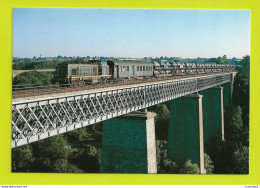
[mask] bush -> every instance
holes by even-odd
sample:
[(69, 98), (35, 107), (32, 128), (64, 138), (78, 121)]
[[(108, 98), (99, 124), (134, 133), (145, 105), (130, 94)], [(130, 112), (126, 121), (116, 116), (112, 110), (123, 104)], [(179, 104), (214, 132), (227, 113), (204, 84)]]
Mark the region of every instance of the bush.
[(13, 85), (33, 84), (42, 85), (50, 85), (52, 80), (52, 79), (51, 75), (43, 72), (31, 71), (28, 72), (24, 72), (20, 74), (15, 77), (14, 77), (13, 81)]
[(192, 163), (191, 160), (187, 160), (186, 163), (185, 163), (180, 171), (180, 173), (187, 174), (199, 174), (200, 172), (199, 166), (195, 163)]
[(204, 163), (207, 175), (208, 174), (213, 174), (214, 168), (213, 162), (208, 154), (204, 153)]

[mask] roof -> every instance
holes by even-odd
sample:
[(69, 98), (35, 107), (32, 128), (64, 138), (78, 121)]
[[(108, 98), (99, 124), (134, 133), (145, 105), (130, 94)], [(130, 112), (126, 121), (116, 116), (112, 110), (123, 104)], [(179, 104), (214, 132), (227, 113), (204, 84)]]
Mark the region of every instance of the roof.
[(82, 67), (86, 66), (84, 67), (91, 66), (98, 66), (98, 64), (57, 64), (62, 66), (66, 65), (64, 66), (74, 66), (79, 67), (84, 66)]
[(127, 66), (132, 65), (150, 65), (150, 66), (154, 64), (152, 62), (144, 61), (114, 61), (114, 64), (117, 65), (129, 65)]

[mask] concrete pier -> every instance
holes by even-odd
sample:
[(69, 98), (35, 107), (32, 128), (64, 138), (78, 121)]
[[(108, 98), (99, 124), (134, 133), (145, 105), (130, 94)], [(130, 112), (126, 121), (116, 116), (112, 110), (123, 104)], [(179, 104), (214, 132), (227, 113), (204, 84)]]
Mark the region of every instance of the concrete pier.
[(134, 112), (119, 117), (104, 121), (103, 126), (102, 144), (101, 163), (100, 169), (101, 173), (157, 173), (156, 152), (155, 131), (154, 118), (156, 114), (149, 112)]
[(174, 161), (178, 163), (176, 164), (182, 165), (189, 159), (194, 163), (198, 164), (200, 168), (200, 173), (205, 173), (204, 162), (204, 155), (203, 132), (203, 122), (202, 95), (192, 94), (193, 95), (188, 95), (184, 97), (178, 98), (171, 101), (170, 112), (170, 118), (168, 136), (168, 157)]
[(229, 82), (225, 84), (222, 85), (223, 89), (223, 98), (224, 108), (229, 107), (232, 105), (233, 88), (235, 76), (236, 76), (236, 72), (235, 72), (231, 74), (231, 82)]
[(232, 100), (233, 86), (233, 82), (231, 83), (227, 83), (222, 85), (223, 89), (223, 98), (224, 108), (229, 107), (232, 105)]
[(203, 102), (202, 100), (203, 108), (203, 125), (204, 143), (207, 144), (213, 138), (218, 137), (224, 140), (224, 120), (223, 99), (223, 87), (214, 87), (209, 89), (201, 91), (200, 94), (203, 95)]

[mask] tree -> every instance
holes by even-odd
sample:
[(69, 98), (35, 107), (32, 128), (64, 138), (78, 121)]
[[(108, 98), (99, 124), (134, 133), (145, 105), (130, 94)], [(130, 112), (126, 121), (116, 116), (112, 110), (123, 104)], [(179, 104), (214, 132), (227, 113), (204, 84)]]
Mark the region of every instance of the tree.
[(241, 62), (242, 64), (243, 69), (241, 70), (245, 75), (249, 76), (250, 70), (250, 56), (246, 55), (247, 56), (244, 56)]
[(79, 167), (86, 172), (98, 173), (100, 170), (100, 158), (101, 152), (102, 130), (102, 125), (103, 124), (99, 123), (93, 125), (75, 130), (64, 134), (66, 139), (68, 140), (68, 144), (73, 148), (73, 152), (74, 153), (69, 156), (69, 161)]
[(167, 151), (166, 146), (167, 142), (164, 140), (158, 140), (157, 138), (156, 143), (156, 153), (157, 165), (157, 169), (158, 173), (178, 173), (179, 169), (178, 165), (173, 161), (167, 158)]
[(163, 104), (159, 104), (148, 108), (148, 111), (151, 111), (156, 113), (157, 114), (155, 118), (156, 138), (163, 140), (166, 140), (168, 136), (168, 131), (169, 121), (170, 115), (169, 110), (164, 102)]
[(77, 58), (77, 59), (69, 63), (78, 64), (84, 64), (88, 62), (80, 58)]
[(178, 173), (179, 167), (176, 162), (173, 161), (169, 159), (164, 159), (163, 162), (163, 167), (161, 171), (161, 173), (168, 173), (173, 174)]
[[(232, 142), (232, 145), (236, 148), (240, 147), (245, 144), (246, 144), (244, 138), (245, 138), (243, 133), (245, 129), (244, 128), (242, 118), (242, 109), (240, 106), (236, 106), (229, 109), (227, 109), (225, 113), (225, 131), (226, 139), (227, 141)], [(245, 142), (240, 142), (243, 141)], [(247, 138), (246, 139), (247, 141)]]
[(192, 163), (191, 160), (187, 160), (186, 163), (185, 163), (180, 171), (180, 173), (187, 174), (199, 174), (200, 172), (199, 166), (195, 163)]
[(226, 55), (222, 56), (224, 57), (218, 57), (217, 60), (217, 64), (226, 64), (227, 62)]
[(57, 64), (61, 63), (63, 61), (52, 61), (48, 60), (44, 61), (36, 61), (36, 59), (35, 59), (31, 61), (24, 61), (13, 63), (13, 70), (28, 70), (45, 69), (53, 69), (57, 67)]
[(88, 141), (92, 139), (91, 138), (92, 134), (86, 131), (86, 127), (78, 129), (65, 133), (64, 135), (67, 140), (71, 146), (72, 147), (80, 148), (84, 148), (85, 146), (85, 145), (89, 144)]
[(234, 152), (233, 163), (234, 167), (234, 171), (232, 172), (239, 174), (248, 174), (249, 172), (249, 150), (247, 146), (242, 146), (244, 147), (239, 148)]
[[(213, 167), (212, 174), (214, 170), (214, 174), (226, 174), (230, 172), (229, 170), (231, 167), (231, 163), (232, 151), (229, 144), (228, 145), (229, 141), (226, 140), (224, 142), (222, 139), (219, 135), (220, 134), (215, 134), (214, 136), (210, 137), (210, 139), (205, 143), (204, 148), (205, 153), (204, 156), (205, 168), (209, 174), (210, 170), (210, 165), (214, 166)], [(225, 139), (227, 138), (226, 132), (226, 128), (227, 128), (225, 125)], [(225, 113), (226, 115), (226, 110)], [(212, 164), (211, 162), (212, 160)]]
[(204, 163), (207, 175), (208, 174), (212, 174), (214, 170), (214, 167), (213, 162), (210, 157), (207, 153), (204, 153)]
[(64, 134), (55, 136), (38, 141), (31, 144), (13, 149), (13, 156), (12, 167), (14, 172), (53, 172), (74, 173), (87, 172), (98, 173), (100, 169), (101, 139), (102, 139), (102, 124), (94, 124), (94, 125), (75, 130)]
[(234, 83), (234, 88), (233, 101), (234, 105), (238, 105), (242, 107), (243, 113), (243, 122), (245, 126), (249, 127), (249, 89), (250, 71), (250, 56), (244, 56), (241, 62), (243, 66), (238, 68), (238, 72), (235, 78)]
[(46, 85), (50, 85), (52, 80), (51, 75), (43, 72), (31, 71), (27, 72), (24, 72), (16, 76), (13, 81), (13, 85), (29, 84)]
[(35, 160), (33, 166), (35, 167), (31, 170), (37, 172), (53, 172), (54, 168), (53, 164), (55, 164), (57, 160), (61, 160), (62, 159), (67, 160), (70, 153), (71, 153), (70, 148), (66, 147), (67, 143), (65, 139), (64, 140), (63, 135), (58, 135), (52, 137), (41, 140), (31, 144), (33, 149), (33, 153), (35, 157)]
[(55, 172), (66, 173), (83, 173), (84, 171), (80, 169), (75, 165), (74, 164), (70, 164), (67, 160), (63, 159), (59, 159), (54, 163), (53, 167), (53, 171)]
[[(217, 174), (240, 173), (241, 172), (246, 173), (248, 168), (248, 151), (244, 148), (248, 148), (248, 131), (245, 127), (242, 120), (242, 116), (243, 112), (241, 106), (235, 106), (225, 109), (225, 121), (224, 119), (225, 125), (225, 141), (223, 141), (218, 137), (210, 139), (210, 145), (205, 145), (205, 151), (209, 154), (212, 159), (214, 166), (214, 173)], [(205, 154), (205, 168), (208, 168), (206, 162), (207, 157)], [(240, 166), (243, 166), (240, 172)], [(210, 146), (216, 146), (213, 148)], [(243, 150), (240, 149), (243, 148)]]
[(67, 143), (65, 139), (64, 139), (62, 135), (51, 137), (31, 144), (23, 146), (13, 149), (12, 156), (12, 170), (15, 172), (56, 172), (71, 173), (75, 172), (79, 173), (84, 171), (80, 169), (75, 165), (70, 163), (69, 156), (73, 153), (73, 149), (67, 147)]
[(12, 171), (15, 172), (29, 172), (31, 170), (31, 166), (35, 159), (34, 158), (32, 153), (32, 149), (30, 145), (25, 145), (13, 149), (12, 152)]
[(86, 145), (85, 148), (73, 148), (73, 152), (70, 156), (69, 159), (70, 163), (74, 164), (75, 165), (86, 172), (93, 173), (99, 173), (100, 171), (100, 157), (101, 149), (97, 149), (96, 147), (90, 145)]
[(163, 160), (166, 159), (167, 155), (167, 149), (165, 148), (165, 144), (168, 143), (164, 140), (165, 141), (161, 140), (158, 140), (157, 138), (156, 143), (156, 154), (157, 166), (157, 170), (160, 174), (161, 170), (162, 168), (163, 170)]

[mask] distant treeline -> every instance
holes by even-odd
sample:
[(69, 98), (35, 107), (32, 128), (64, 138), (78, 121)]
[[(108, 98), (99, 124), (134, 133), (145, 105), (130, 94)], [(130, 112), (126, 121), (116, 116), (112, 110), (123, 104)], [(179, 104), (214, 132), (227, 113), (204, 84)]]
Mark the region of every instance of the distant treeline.
[(83, 64), (87, 63), (87, 60), (79, 59), (75, 59), (77, 60), (65, 61), (58, 61), (60, 60), (52, 61), (48, 60), (40, 62), (28, 61), (29, 62), (22, 61), (24, 62), (19, 62), (13, 63), (13, 70), (28, 70), (45, 69), (55, 69), (59, 63), (64, 63), (79, 64)]
[[(90, 60), (78, 58), (74, 60), (63, 61), (59, 60), (50, 61), (52, 60), (40, 61), (42, 62), (36, 61), (32, 61), (34, 60), (28, 61), (14, 62), (13, 65), (13, 70), (27, 70), (46, 69), (55, 69), (59, 63), (81, 64), (84, 64), (89, 62), (90, 61), (96, 61), (94, 60)], [(224, 55), (223, 57), (213, 58), (211, 58), (207, 60), (197, 60), (191, 59), (173, 60), (168, 60), (166, 61), (173, 62), (177, 62), (175, 63), (181, 62), (181, 63), (185, 62), (194, 63), (209, 63), (226, 64), (231, 62), (225, 58), (227, 57)], [(156, 61), (160, 61), (164, 59), (162, 59), (153, 59)]]

